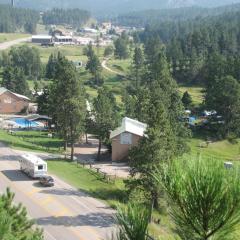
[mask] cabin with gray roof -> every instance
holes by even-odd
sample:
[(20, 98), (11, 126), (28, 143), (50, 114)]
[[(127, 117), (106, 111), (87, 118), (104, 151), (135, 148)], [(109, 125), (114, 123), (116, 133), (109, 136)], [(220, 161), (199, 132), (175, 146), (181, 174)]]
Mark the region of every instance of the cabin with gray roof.
[(23, 110), (28, 109), (30, 101), (31, 100), (27, 97), (13, 92), (3, 87), (0, 87), (0, 114), (14, 114), (21, 113)]

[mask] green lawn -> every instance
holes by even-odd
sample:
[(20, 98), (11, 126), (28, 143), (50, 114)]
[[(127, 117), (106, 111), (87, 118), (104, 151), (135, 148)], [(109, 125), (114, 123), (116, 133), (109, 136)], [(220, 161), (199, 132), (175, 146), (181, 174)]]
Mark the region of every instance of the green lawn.
[(1, 43), (14, 40), (22, 38), (30, 37), (32, 35), (27, 34), (15, 33), (0, 33), (0, 43)]
[(197, 105), (201, 104), (203, 102), (204, 98), (203, 88), (202, 87), (192, 86), (180, 86), (179, 89), (181, 93), (182, 94), (187, 91), (188, 91), (188, 92), (191, 96), (194, 104)]
[(214, 158), (218, 158), (219, 160), (226, 161), (239, 161), (240, 159), (240, 140), (237, 141), (239, 142), (235, 144), (231, 143), (227, 140), (218, 141), (214, 141), (207, 146), (205, 139), (202, 139), (198, 137), (195, 138), (195, 137), (190, 140), (191, 153), (189, 153), (194, 155), (199, 154), (203, 157)]
[(123, 74), (127, 74), (130, 70), (131, 62), (132, 60), (129, 58), (125, 60), (114, 59), (110, 59), (107, 63), (107, 66), (113, 70)]
[(73, 186), (80, 190), (82, 190), (88, 193), (92, 196), (105, 201), (111, 206), (114, 207), (119, 201), (123, 201), (126, 196), (123, 180), (118, 179), (113, 183), (109, 183), (104, 180), (102, 176), (94, 172), (76, 164), (68, 161), (60, 160), (48, 160), (48, 168), (50, 172), (60, 177)]
[(47, 132), (35, 131), (19, 131), (15, 132), (15, 135), (12, 135), (7, 132), (3, 130), (0, 130), (0, 141), (8, 145), (13, 148), (23, 150), (34, 151), (45, 152), (56, 153), (60, 153), (64, 150), (62, 149), (63, 145), (63, 141), (58, 138), (48, 138), (47, 136)]

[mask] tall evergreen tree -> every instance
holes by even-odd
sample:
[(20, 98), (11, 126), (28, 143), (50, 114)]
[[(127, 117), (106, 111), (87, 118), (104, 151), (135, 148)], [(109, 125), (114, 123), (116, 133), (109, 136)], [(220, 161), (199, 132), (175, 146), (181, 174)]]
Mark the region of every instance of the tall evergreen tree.
[(58, 131), (64, 139), (66, 148), (68, 141), (71, 145), (71, 160), (73, 160), (74, 150), (74, 144), (80, 137), (84, 132), (85, 118), (86, 110), (85, 93), (82, 84), (78, 78), (75, 66), (65, 58), (66, 57), (61, 56), (58, 61), (55, 77), (53, 84), (51, 88), (51, 102), (52, 106), (51, 109), (54, 109), (53, 116), (57, 126)]
[(165, 162), (171, 161), (175, 157), (183, 154), (187, 150), (186, 139), (188, 135), (188, 131), (179, 120), (183, 113), (183, 108), (180, 96), (179, 96), (176, 82), (172, 79), (166, 57), (163, 49), (159, 48), (158, 42), (156, 47), (152, 46), (158, 50), (154, 58), (149, 55), (148, 70), (146, 76), (150, 78), (149, 84), (145, 85), (145, 94), (135, 95), (139, 98), (136, 101), (136, 107), (140, 107), (141, 110), (138, 110), (142, 117), (141, 121), (147, 123), (148, 128), (144, 136), (137, 147), (133, 148), (130, 153), (130, 159), (131, 173), (133, 177), (138, 177), (131, 181), (130, 179), (129, 186), (131, 188), (139, 187), (143, 189), (154, 207), (158, 207), (158, 188), (154, 181), (152, 174), (156, 166), (159, 167)]
[(86, 70), (90, 70), (88, 71), (93, 75), (94, 83), (94, 84), (99, 86), (103, 84), (103, 79), (101, 75), (102, 69), (102, 67), (100, 61), (98, 57), (95, 53), (93, 49), (92, 44), (89, 44), (88, 48), (86, 52), (88, 59), (88, 61), (86, 65)]
[(117, 106), (115, 98), (113, 94), (105, 87), (98, 89), (98, 96), (95, 98), (93, 106), (94, 106), (95, 131), (99, 138), (99, 144), (98, 151), (97, 160), (100, 160), (100, 158), (102, 143), (109, 143), (110, 130), (113, 130), (118, 124), (118, 119)]

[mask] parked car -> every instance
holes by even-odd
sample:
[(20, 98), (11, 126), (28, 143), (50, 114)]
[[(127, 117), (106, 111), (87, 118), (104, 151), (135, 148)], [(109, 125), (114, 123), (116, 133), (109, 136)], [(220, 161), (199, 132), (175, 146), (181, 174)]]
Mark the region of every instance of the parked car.
[(41, 177), (39, 181), (43, 186), (50, 187), (54, 186), (54, 179), (50, 176), (45, 176)]

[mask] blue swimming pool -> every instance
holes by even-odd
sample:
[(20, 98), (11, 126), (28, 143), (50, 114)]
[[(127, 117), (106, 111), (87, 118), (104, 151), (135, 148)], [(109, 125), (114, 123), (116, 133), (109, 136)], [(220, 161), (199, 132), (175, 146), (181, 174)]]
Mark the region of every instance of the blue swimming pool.
[(15, 118), (11, 119), (11, 120), (17, 123), (20, 127), (25, 128), (31, 127), (35, 127), (39, 126), (38, 123), (37, 123), (33, 121), (29, 121), (28, 119), (24, 118)]

